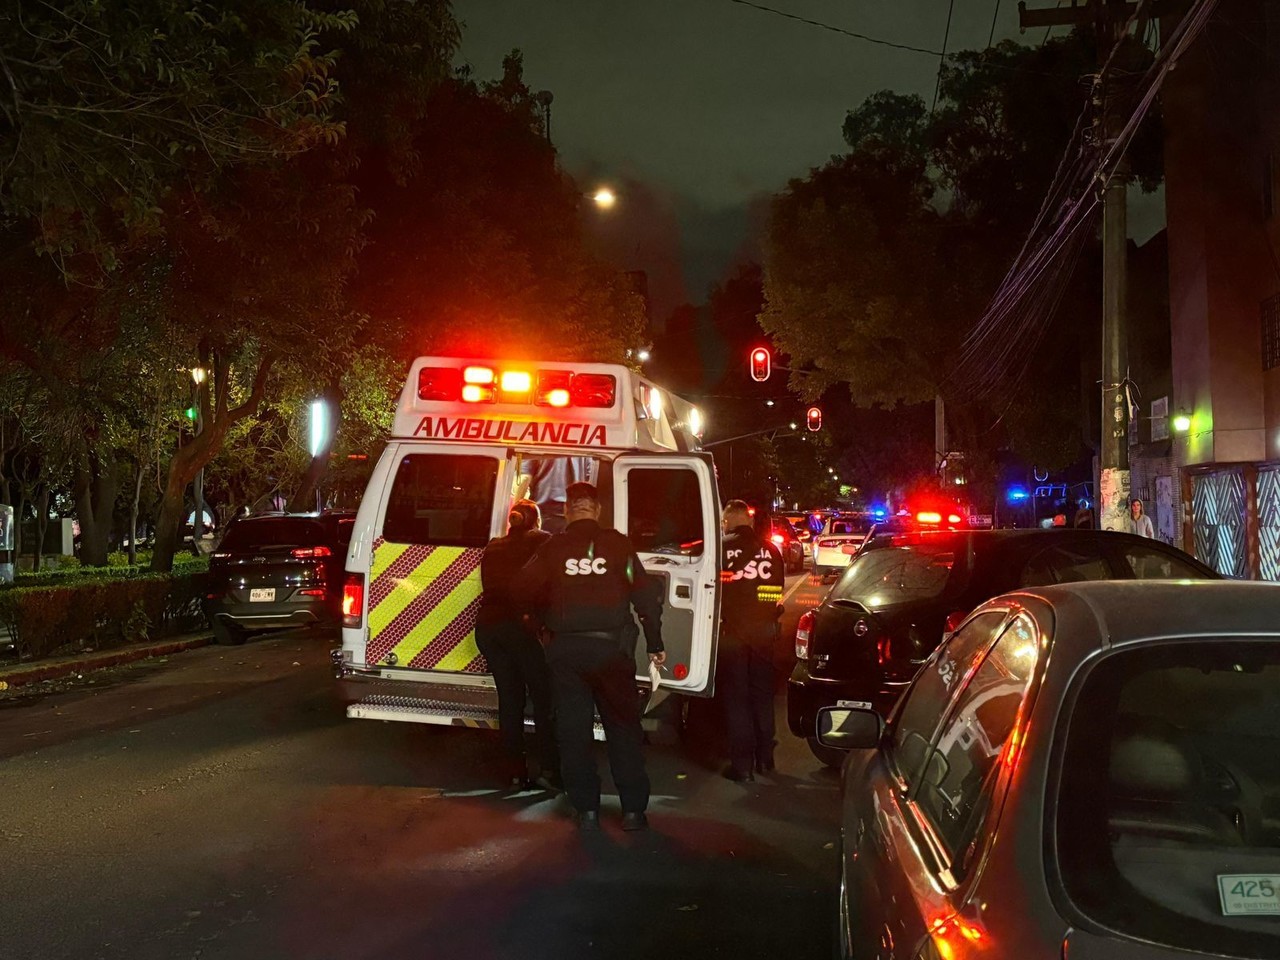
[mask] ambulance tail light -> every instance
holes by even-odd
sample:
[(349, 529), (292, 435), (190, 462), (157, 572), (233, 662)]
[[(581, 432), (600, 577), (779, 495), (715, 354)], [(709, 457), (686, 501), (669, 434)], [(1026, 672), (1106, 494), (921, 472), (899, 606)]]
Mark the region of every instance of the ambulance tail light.
[(360, 628), (363, 623), (363, 616), (365, 585), (364, 574), (348, 572), (345, 577), (342, 596), (342, 626), (346, 628)]
[(812, 609), (802, 614), (797, 624), (795, 640), (795, 652), (797, 659), (804, 660), (809, 659), (809, 650), (815, 618), (815, 613)]
[(616, 379), (613, 375), (599, 374), (577, 374), (571, 379), (570, 388), (571, 402), (574, 406), (581, 407), (609, 408), (614, 406), (616, 398)]
[(540, 371), (537, 376), (537, 388), (535, 398), (535, 403), (540, 406), (565, 407), (569, 405), (571, 401), (570, 387), (573, 377), (572, 373), (568, 371)]
[(462, 390), (462, 372), (454, 368), (424, 367), (419, 370), (418, 391), (419, 399), (428, 401), (457, 402), (460, 398)]

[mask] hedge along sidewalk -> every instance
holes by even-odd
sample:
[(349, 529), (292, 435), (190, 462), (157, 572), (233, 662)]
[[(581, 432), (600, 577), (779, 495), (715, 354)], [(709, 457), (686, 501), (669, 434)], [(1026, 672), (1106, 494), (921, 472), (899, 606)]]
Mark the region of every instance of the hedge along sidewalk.
[(212, 642), (211, 633), (207, 631), (169, 638), (165, 640), (137, 643), (111, 649), (86, 652), (18, 665), (0, 666), (0, 690), (16, 688), (34, 683), (107, 668), (150, 658), (168, 655), (205, 646)]

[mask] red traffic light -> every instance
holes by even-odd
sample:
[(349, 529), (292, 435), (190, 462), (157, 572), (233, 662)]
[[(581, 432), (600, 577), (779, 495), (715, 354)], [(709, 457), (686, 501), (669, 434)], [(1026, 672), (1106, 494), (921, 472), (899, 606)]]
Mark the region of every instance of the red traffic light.
[(753, 348), (750, 354), (750, 371), (752, 379), (758, 382), (766, 381), (771, 373), (771, 356), (769, 350), (763, 347)]
[(814, 406), (809, 408), (806, 413), (806, 425), (808, 430), (815, 432), (821, 430), (822, 420), (822, 413), (819, 407)]

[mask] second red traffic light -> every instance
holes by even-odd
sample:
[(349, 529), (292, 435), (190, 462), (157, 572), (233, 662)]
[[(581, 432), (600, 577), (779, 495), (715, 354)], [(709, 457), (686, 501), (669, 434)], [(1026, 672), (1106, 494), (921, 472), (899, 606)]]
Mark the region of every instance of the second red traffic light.
[(809, 431), (815, 432), (821, 430), (822, 420), (822, 413), (819, 407), (814, 406), (809, 408), (806, 413), (806, 424)]
[(750, 356), (750, 371), (752, 379), (758, 382), (766, 381), (771, 373), (771, 356), (769, 350), (762, 347), (752, 349)]

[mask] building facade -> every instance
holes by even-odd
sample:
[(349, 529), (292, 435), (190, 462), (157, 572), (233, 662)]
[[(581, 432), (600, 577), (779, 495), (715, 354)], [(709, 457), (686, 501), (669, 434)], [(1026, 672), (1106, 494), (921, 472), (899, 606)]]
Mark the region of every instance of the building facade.
[(1169, 417), (1184, 429), (1172, 431), (1170, 466), (1179, 468), (1183, 546), (1226, 575), (1280, 581), (1280, 255), (1280, 223), (1276, 215), (1275, 155), (1280, 148), (1280, 103), (1277, 70), (1280, 53), (1280, 18), (1273, 0), (1223, 0), (1209, 25), (1168, 76), (1162, 94), (1164, 124), (1172, 374)]

